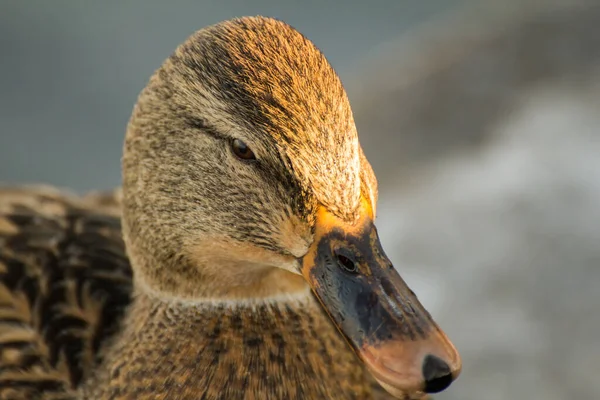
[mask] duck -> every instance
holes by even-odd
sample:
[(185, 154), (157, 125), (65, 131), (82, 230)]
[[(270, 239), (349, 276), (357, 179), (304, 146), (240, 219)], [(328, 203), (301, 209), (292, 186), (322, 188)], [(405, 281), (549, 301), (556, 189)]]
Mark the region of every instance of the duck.
[(383, 251), (375, 225), (378, 190), (376, 177), (360, 145), (349, 101), (337, 74), (317, 47), (298, 31), (280, 20), (264, 17), (242, 17), (205, 27), (192, 35), (169, 56), (139, 95), (126, 130), (122, 161), (122, 186), (114, 191), (80, 195), (46, 186), (3, 186), (0, 191), (0, 399), (419, 399), (447, 388), (462, 371), (459, 353), (399, 274)]

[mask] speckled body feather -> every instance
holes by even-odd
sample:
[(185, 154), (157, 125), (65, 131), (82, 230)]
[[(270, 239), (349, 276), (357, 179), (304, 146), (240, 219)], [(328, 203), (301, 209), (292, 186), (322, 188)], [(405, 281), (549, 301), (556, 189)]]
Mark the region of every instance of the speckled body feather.
[[(144, 320), (131, 325), (123, 332), (126, 339), (110, 350), (109, 357), (119, 357), (122, 361), (100, 371), (98, 377), (102, 383), (90, 382), (95, 389), (89, 392), (92, 398), (187, 399), (372, 399), (369, 374), (351, 351), (346, 351), (346, 344), (316, 304), (293, 305), (260, 305), (250, 312), (242, 308), (232, 309), (226, 306), (184, 307), (148, 302), (138, 299), (134, 307), (147, 308), (145, 314), (137, 311), (135, 315), (144, 315)], [(188, 324), (180, 323), (184, 318)]]
[(101, 360), (100, 350), (105, 341), (117, 331), (125, 308), (130, 302), (132, 283), (131, 267), (125, 254), (116, 202), (85, 201), (60, 194), (46, 188), (0, 189), (0, 399), (68, 399), (74, 396), (72, 389), (82, 383)]

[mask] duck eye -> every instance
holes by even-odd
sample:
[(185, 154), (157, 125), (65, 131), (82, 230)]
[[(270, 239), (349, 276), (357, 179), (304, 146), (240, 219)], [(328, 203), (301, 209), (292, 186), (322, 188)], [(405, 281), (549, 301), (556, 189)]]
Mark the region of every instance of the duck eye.
[(246, 143), (238, 139), (234, 139), (231, 143), (232, 150), (235, 155), (239, 158), (243, 160), (256, 160), (256, 156)]

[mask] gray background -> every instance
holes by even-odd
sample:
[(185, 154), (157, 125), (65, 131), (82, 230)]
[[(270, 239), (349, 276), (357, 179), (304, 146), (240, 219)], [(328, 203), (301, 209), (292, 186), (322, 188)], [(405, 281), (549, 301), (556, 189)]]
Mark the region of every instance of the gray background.
[(58, 0), (0, 0), (0, 182), (47, 182), (76, 189), (109, 188), (119, 184), (119, 160), (124, 130), (137, 95), (153, 72), (181, 41), (197, 29), (235, 16), (264, 15), (281, 18), (303, 32), (321, 48), (342, 76), (373, 47), (450, 6), (453, 2), (448, 0), (355, 2), (351, 1), (306, 1), (231, 0), (166, 2), (141, 0), (121, 2)]
[(119, 163), (122, 135), (135, 98), (153, 70), (190, 33), (205, 25), (235, 16), (257, 14), (280, 17), (300, 29), (322, 49), (339, 72), (349, 92), (361, 138), (380, 181), (378, 225), (387, 254), (461, 351), (464, 367), (460, 380), (436, 398), (449, 400), (566, 399), (600, 399), (600, 178), (600, 1), (546, 0), (477, 1), (464, 5), (460, 1), (289, 2), (168, 2), (130, 1), (120, 6), (88, 1), (1, 1), (0, 15), (0, 182), (44, 182), (81, 190), (112, 187), (119, 184)]

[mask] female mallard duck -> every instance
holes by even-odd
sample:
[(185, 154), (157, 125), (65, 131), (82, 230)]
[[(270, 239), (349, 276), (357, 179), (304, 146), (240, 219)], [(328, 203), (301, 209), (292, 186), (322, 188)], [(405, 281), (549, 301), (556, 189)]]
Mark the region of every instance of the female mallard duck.
[(0, 399), (61, 399), (367, 399), (379, 396), (371, 376), (396, 397), (411, 399), (446, 388), (460, 371), (460, 359), (455, 349), (392, 266), (382, 250), (374, 225), (377, 186), (374, 174), (361, 149), (346, 94), (335, 72), (315, 46), (294, 29), (276, 20), (258, 17), (237, 19), (203, 29), (192, 36), (156, 72), (140, 96), (128, 127), (124, 148), (122, 195), (79, 198), (42, 189), (2, 189), (0, 202)]

